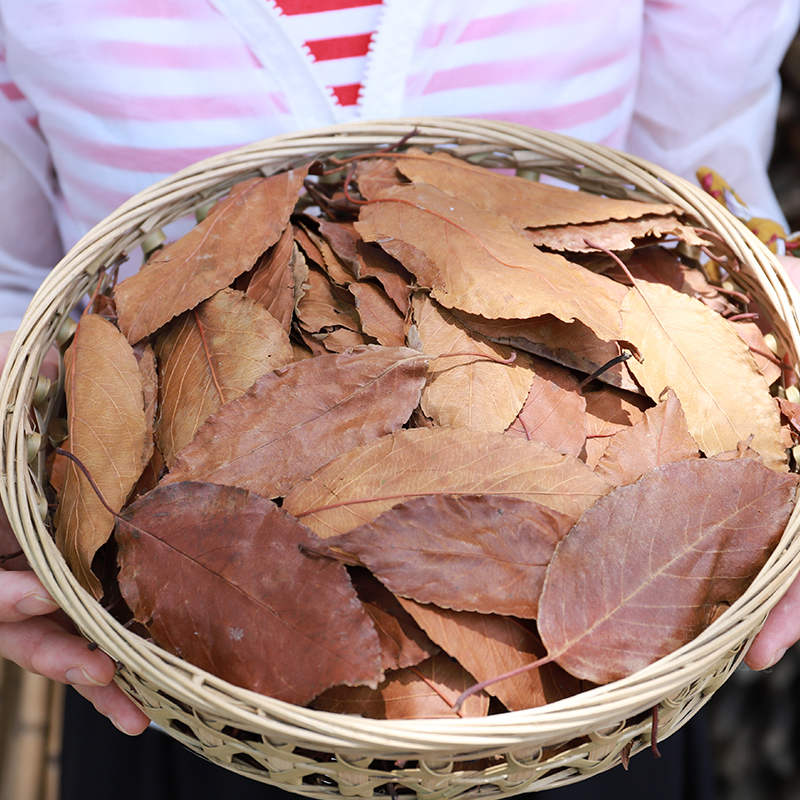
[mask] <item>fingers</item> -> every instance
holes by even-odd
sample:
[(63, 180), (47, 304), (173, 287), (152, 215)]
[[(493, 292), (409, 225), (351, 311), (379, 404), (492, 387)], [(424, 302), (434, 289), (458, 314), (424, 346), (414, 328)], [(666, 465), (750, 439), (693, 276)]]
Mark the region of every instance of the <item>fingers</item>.
[(762, 629), (753, 642), (745, 658), (745, 663), (753, 669), (758, 670), (770, 667), (777, 663), (787, 650), (800, 639), (800, 579), (795, 579), (783, 597), (771, 611)]
[(58, 606), (32, 571), (17, 571), (11, 572), (0, 569), (0, 623), (9, 623), (18, 622), (34, 616), (41, 616), (54, 612)]
[(96, 710), (108, 718), (121, 732), (132, 736), (141, 734), (150, 725), (150, 720), (114, 683), (101, 687), (95, 687), (75, 686), (77, 691), (94, 705)]
[(105, 686), (113, 680), (116, 668), (112, 659), (99, 650), (88, 650), (86, 639), (67, 632), (55, 621), (46, 617), (35, 617), (24, 621), (0, 624), (0, 656), (15, 662), (25, 670), (43, 675), (53, 680), (78, 686), (93, 687)]
[(57, 606), (33, 572), (27, 571), (8, 572), (0, 569), (0, 657), (14, 662), (26, 670), (59, 682), (71, 684), (117, 727), (126, 734), (137, 735), (147, 728), (149, 720), (133, 702), (112, 682), (116, 671), (115, 661), (101, 651), (88, 649), (86, 639), (67, 631), (57, 620)]

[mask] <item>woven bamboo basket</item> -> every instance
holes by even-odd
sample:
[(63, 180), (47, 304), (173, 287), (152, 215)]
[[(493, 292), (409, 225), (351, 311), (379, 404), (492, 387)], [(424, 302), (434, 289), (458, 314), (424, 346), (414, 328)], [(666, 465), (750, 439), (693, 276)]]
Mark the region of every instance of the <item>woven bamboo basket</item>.
[(14, 341), (0, 384), (2, 496), (8, 515), (32, 567), (78, 628), (118, 663), (117, 682), (155, 722), (190, 749), (217, 764), (253, 779), (312, 797), (368, 797), (411, 793), (426, 799), (507, 796), (569, 784), (606, 770), (651, 744), (652, 709), (658, 707), (659, 739), (666, 738), (693, 716), (738, 665), (750, 641), (800, 568), (800, 520), (796, 509), (777, 549), (745, 594), (694, 641), (627, 678), (540, 708), (473, 719), (383, 721), (310, 710), (241, 689), (188, 664), (126, 630), (78, 585), (51, 540), (44, 486), (44, 451), (56, 393), (37, 378), (41, 361), (53, 342), (64, 342), (74, 326), (68, 314), (94, 286), (101, 268), (113, 265), (168, 223), (192, 213), (246, 178), (275, 173), (317, 157), (365, 152), (395, 142), (415, 130), (410, 143), (421, 148), (447, 148), (449, 152), (489, 166), (511, 168), (524, 175), (544, 173), (605, 195), (671, 202), (694, 216), (701, 226), (721, 236), (742, 264), (737, 280), (771, 315), (777, 336), (797, 366), (800, 340), (794, 290), (775, 258), (741, 223), (695, 186), (640, 159), (596, 145), (511, 124), (450, 118), (421, 118), (345, 125), (275, 137), (199, 163), (135, 196), (83, 238), (56, 267), (34, 298)]

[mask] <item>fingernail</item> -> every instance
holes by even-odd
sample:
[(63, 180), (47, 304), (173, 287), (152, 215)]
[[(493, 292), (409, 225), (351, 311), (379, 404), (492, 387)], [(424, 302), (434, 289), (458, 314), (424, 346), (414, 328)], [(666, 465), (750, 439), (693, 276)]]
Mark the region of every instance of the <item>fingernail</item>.
[(765, 668), (766, 669), (770, 668), (776, 664), (785, 654), (788, 648), (784, 647), (777, 650), (773, 655), (771, 659)]
[(118, 730), (124, 734), (129, 736), (133, 736), (138, 735), (140, 729), (136, 728), (126, 729), (125, 725), (120, 721), (111, 717), (111, 721)]
[(74, 667), (65, 672), (65, 677), (70, 684), (92, 687), (103, 686), (106, 684), (94, 678), (82, 668), (78, 667)]
[(37, 593), (33, 593), (25, 596), (19, 600), (15, 607), (17, 612), (26, 616), (36, 616), (51, 613), (59, 608), (57, 604), (51, 597)]

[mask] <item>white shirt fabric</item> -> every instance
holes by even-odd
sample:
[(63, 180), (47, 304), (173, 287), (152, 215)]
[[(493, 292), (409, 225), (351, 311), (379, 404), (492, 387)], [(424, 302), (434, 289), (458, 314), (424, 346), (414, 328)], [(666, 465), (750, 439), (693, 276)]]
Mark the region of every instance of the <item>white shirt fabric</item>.
[(428, 115), (450, 115), (514, 121), (627, 150), (689, 179), (700, 165), (710, 166), (725, 177), (758, 216), (781, 217), (766, 174), (779, 100), (778, 67), (800, 21), (800, 0), (433, 0), (383, 0), (363, 71), (358, 107), (339, 107), (300, 40), (296, 20), (287, 18), (271, 0), (0, 0), (0, 331), (16, 327), (34, 291), (60, 254), (135, 192), (204, 157), (277, 134), (349, 120)]

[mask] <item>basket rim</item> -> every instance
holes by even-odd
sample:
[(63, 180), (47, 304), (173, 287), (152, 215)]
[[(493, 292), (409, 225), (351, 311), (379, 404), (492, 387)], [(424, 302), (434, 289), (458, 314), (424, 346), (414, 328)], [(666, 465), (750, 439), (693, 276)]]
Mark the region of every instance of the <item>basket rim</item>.
[(83, 237), (55, 267), (35, 296), (13, 342), (0, 381), (0, 402), (7, 412), (0, 437), (2, 459), (0, 489), (10, 521), (33, 568), (47, 588), (89, 638), (133, 672), (159, 685), (166, 693), (211, 715), (221, 713), (278, 739), (282, 733), (310, 745), (361, 753), (372, 746), (393, 752), (407, 748), (415, 753), (471, 750), (502, 750), (537, 742), (551, 730), (587, 731), (645, 710), (700, 677), (724, 656), (744, 647), (800, 569), (800, 509), (796, 506), (779, 545), (745, 594), (696, 639), (633, 675), (541, 707), (478, 718), (425, 720), (373, 720), (300, 707), (232, 685), (180, 660), (122, 628), (75, 580), (49, 536), (41, 517), (21, 511), (37, 508), (39, 490), (27, 467), (26, 442), (28, 400), (18, 403), (21, 392), (30, 395), (47, 344), (55, 338), (57, 314), (63, 314), (62, 282), (94, 271), (121, 241), (138, 239), (154, 227), (165, 204), (210, 185), (239, 180), (268, 156), (271, 164), (288, 163), (310, 153), (357, 149), (398, 139), (414, 127), (423, 146), (470, 144), (529, 151), (538, 146), (537, 154), (612, 172), (642, 191), (686, 209), (724, 235), (784, 323), (783, 336), (798, 350), (800, 334), (795, 303), (799, 296), (775, 257), (749, 230), (698, 187), (639, 158), (603, 146), (510, 123), (468, 119), (430, 117), (350, 123), (277, 136), (198, 162), (135, 195)]

